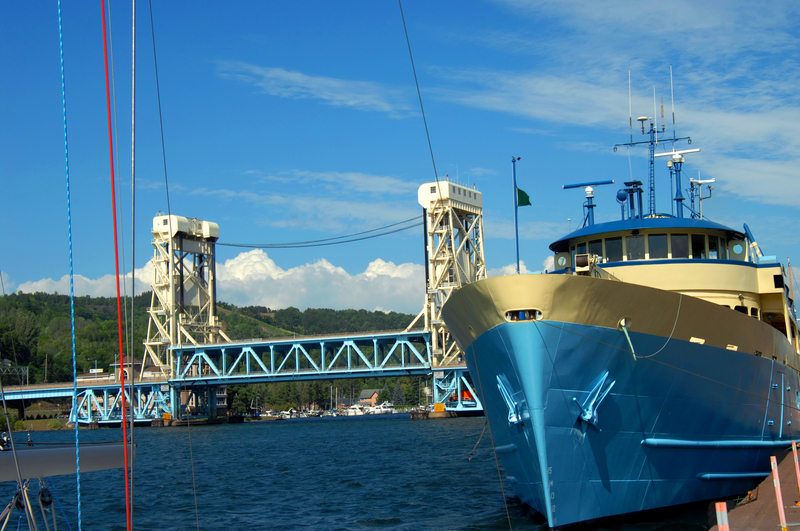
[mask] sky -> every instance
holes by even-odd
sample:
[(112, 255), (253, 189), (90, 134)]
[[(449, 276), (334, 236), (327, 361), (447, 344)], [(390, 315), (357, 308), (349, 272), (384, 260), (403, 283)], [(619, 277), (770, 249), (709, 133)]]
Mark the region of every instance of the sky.
[[(152, 217), (163, 212), (219, 223), (221, 243), (263, 244), (317, 240), (361, 232), (421, 216), (416, 189), (438, 176), (476, 187), (484, 194), (485, 255), (491, 275), (511, 273), (515, 260), (510, 157), (517, 156), (517, 185), (530, 195), (532, 206), (518, 210), (522, 271), (542, 271), (551, 254), (547, 246), (581, 224), (583, 190), (562, 190), (564, 184), (611, 179), (617, 184), (595, 188), (596, 222), (619, 219), (616, 191), (631, 177), (647, 182), (647, 147), (613, 150), (615, 144), (629, 141), (629, 74), (633, 118), (659, 116), (663, 101), (668, 137), (672, 134), (673, 91), (677, 136), (690, 136), (701, 152), (686, 156), (685, 175), (715, 180), (712, 198), (703, 203), (705, 217), (736, 229), (748, 223), (765, 254), (800, 261), (800, 178), (800, 40), (800, 8), (795, 2), (675, 1), (667, 3), (506, 0), (461, 2), (405, 0), (403, 7), (436, 168), (434, 172), (400, 11), (396, 1), (153, 2), (152, 23), (147, 3), (139, 2), (136, 15), (135, 183), (132, 187), (131, 60), (131, 5), (109, 2), (119, 230), (127, 273), (135, 265), (136, 291), (149, 290)], [(0, 2), (0, 223), (0, 268), (5, 291), (69, 293), (69, 245), (57, 2)], [(218, 299), (232, 304), (419, 312), (424, 298), (422, 227), (350, 244), (294, 249), (251, 249), (217, 245)], [(100, 2), (65, 0), (62, 4), (72, 240), (76, 295), (114, 295), (114, 235)], [(657, 211), (670, 212), (668, 172), (663, 157), (656, 162)], [(634, 126), (633, 141), (645, 140)]]

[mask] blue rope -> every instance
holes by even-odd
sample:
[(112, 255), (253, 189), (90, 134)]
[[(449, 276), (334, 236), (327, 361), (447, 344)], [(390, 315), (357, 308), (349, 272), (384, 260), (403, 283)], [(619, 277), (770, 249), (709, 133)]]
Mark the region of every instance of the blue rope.
[(77, 496), (78, 530), (82, 530), (81, 509), (79, 439), (77, 409), (77, 381), (76, 358), (74, 300), (74, 286), (73, 263), (70, 194), (68, 157), (67, 126), (64, 63), (61, 6), (61, 0), (58, 0), (59, 44), (60, 50), (62, 105), (62, 110), (64, 126), (65, 148), (65, 163), (67, 206), (69, 253), (70, 288), (71, 329), (72, 339), (73, 385), (72, 408), (75, 413), (74, 425), (75, 431)]
[(50, 488), (50, 490), (64, 518), (64, 520), (70, 531), (72, 531), (72, 529), (65, 513), (56, 494), (55, 490), (49, 477), (46, 477), (45, 479)]

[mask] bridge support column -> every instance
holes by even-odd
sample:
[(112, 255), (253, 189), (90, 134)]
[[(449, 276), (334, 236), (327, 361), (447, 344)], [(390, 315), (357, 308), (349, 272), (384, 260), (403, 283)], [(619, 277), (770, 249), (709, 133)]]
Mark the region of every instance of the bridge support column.
[(206, 387), (207, 392), (209, 421), (216, 420), (218, 415), (217, 402), (217, 386), (211, 387)]
[(170, 395), (170, 402), (172, 419), (175, 420), (179, 418), (180, 408), (180, 403), (181, 393), (175, 387), (171, 386), (169, 391)]

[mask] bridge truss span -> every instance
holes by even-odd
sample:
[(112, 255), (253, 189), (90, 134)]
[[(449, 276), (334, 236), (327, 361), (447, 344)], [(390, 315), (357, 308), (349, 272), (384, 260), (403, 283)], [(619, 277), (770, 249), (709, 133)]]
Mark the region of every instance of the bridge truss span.
[(175, 377), (169, 382), (174, 385), (222, 385), (300, 380), (387, 376), (425, 375), (431, 372), (431, 357), (430, 334), (423, 331), (403, 331), (318, 337), (309, 337), (195, 345), (187, 345), (172, 348), (176, 369)]
[[(107, 385), (109, 386), (92, 387), (81, 389), (77, 394), (74, 406), (70, 413), (70, 421), (85, 423), (95, 422), (102, 423), (119, 423), (122, 419), (120, 389), (118, 385)], [(166, 382), (135, 384), (133, 400), (127, 387), (124, 392), (126, 404), (132, 404), (134, 421), (149, 421), (155, 418), (161, 418), (164, 413), (171, 413), (170, 404), (170, 390)]]

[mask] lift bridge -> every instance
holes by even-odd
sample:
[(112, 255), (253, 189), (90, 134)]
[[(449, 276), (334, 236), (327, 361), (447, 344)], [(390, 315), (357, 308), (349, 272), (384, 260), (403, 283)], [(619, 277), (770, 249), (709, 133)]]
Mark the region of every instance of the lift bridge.
[[(148, 327), (141, 364), (115, 368), (114, 372), (79, 377), (77, 401), (70, 413), (70, 420), (85, 423), (117, 423), (121, 420), (119, 380), (124, 369), (126, 382), (133, 379), (133, 390), (125, 389), (125, 401), (133, 404), (134, 421), (143, 422), (166, 418), (217, 417), (226, 404), (226, 385), (374, 377), (433, 376), (433, 396), (435, 410), (477, 414), (483, 409), (470, 380), (462, 355), (441, 319), (441, 308), (455, 289), (486, 277), (483, 237), (482, 194), (473, 188), (445, 180), (422, 185), (417, 193), (425, 221), (426, 291), (423, 308), (406, 330), (272, 339), (230, 340), (220, 325), (216, 305), (216, 276), (215, 243), (220, 236), (217, 223), (172, 215), (153, 218), (154, 275)], [(18, 401), (73, 396), (72, 383), (5, 388), (6, 400)]]

